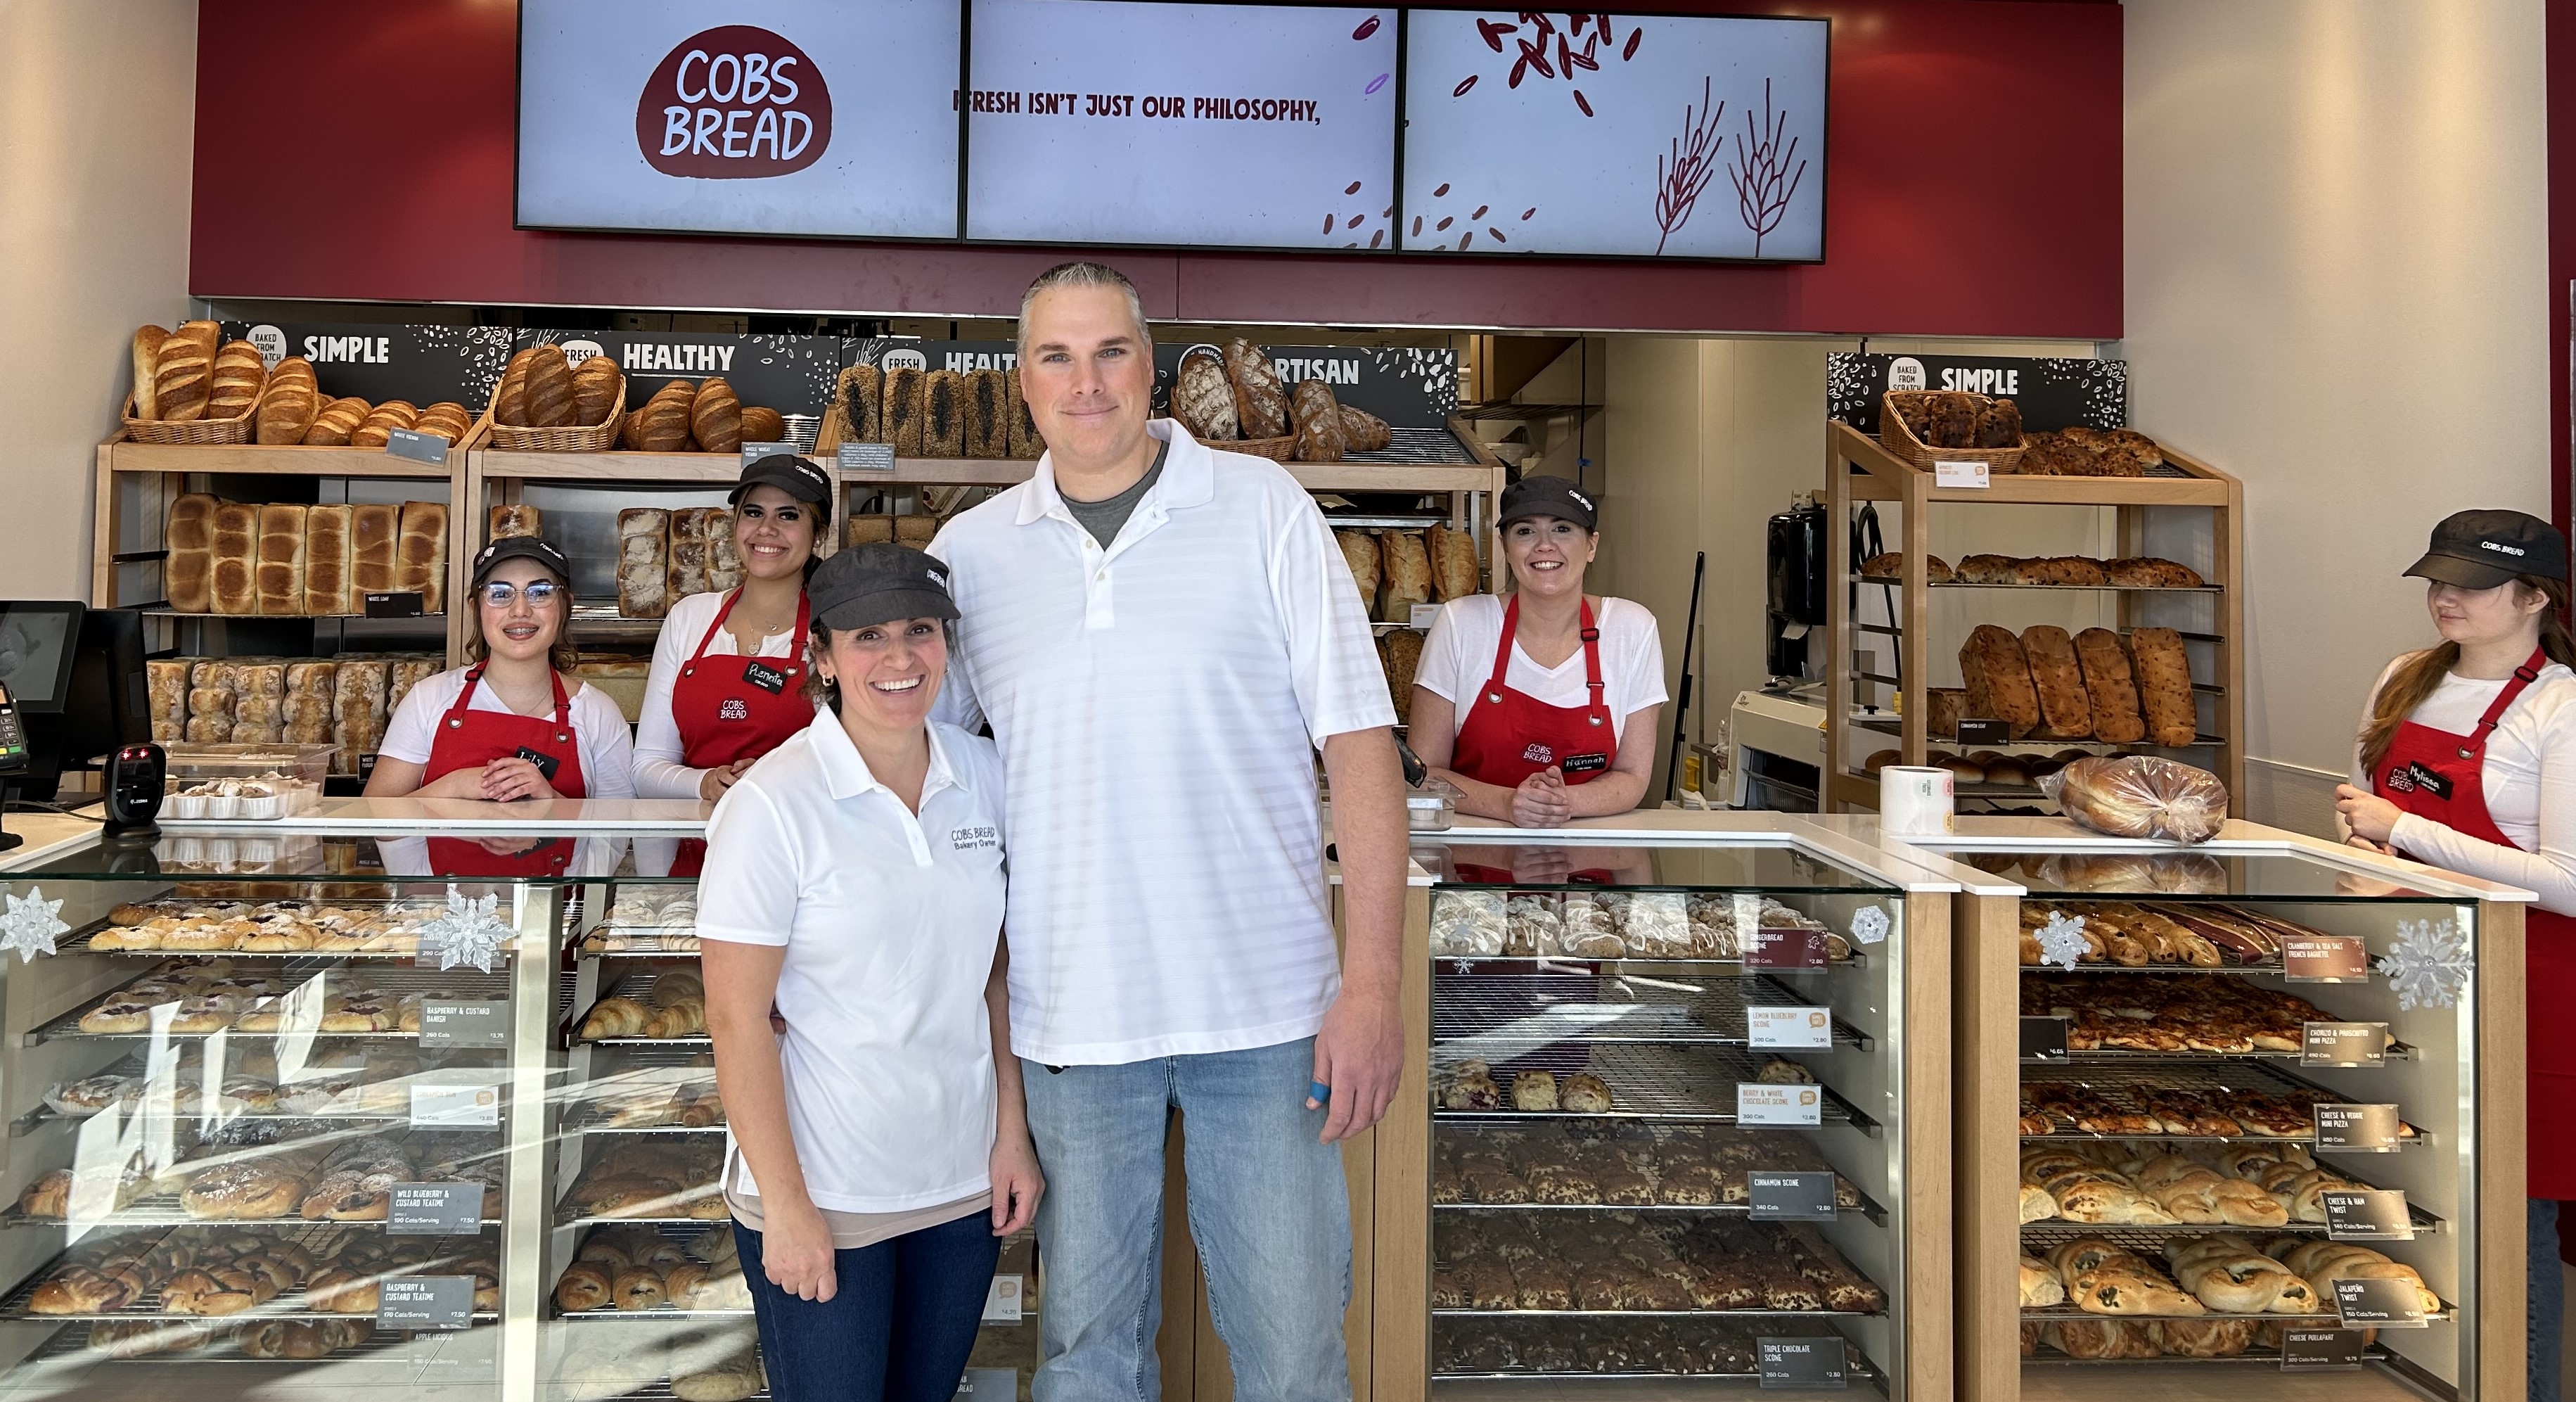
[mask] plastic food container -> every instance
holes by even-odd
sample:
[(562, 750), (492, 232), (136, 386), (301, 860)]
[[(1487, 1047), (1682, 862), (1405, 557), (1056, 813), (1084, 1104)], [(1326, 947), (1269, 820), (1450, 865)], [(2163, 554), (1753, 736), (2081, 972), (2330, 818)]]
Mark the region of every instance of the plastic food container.
[(338, 751), (335, 745), (183, 745), (167, 747), (167, 771), (173, 792), (216, 779), (256, 780), (269, 774), (310, 783), (318, 792)]
[(1458, 800), (1464, 796), (1453, 784), (1436, 777), (1426, 777), (1422, 787), (1407, 790), (1406, 799), (1409, 831), (1445, 831), (1454, 825)]

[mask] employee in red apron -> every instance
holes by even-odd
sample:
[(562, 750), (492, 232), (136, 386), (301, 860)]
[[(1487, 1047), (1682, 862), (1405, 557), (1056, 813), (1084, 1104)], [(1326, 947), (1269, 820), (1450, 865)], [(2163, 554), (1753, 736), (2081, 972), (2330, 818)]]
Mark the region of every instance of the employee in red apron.
[[(421, 797), (509, 802), (523, 799), (632, 797), (631, 738), (615, 701), (568, 673), (574, 656), (567, 632), (572, 600), (569, 563), (556, 547), (536, 537), (506, 537), (487, 546), (474, 558), (470, 599), (476, 622), (466, 646), (470, 664), (417, 683), (390, 718), (366, 792), (369, 798)], [(519, 850), (497, 851), (479, 841), (438, 837), (430, 841), (430, 862), (437, 874), (478, 876), (559, 875), (571, 867), (572, 844), (498, 843)]]
[[(716, 800), (758, 759), (813, 722), (814, 706), (802, 696), (807, 666), (805, 648), (812, 617), (805, 587), (830, 524), (833, 482), (818, 466), (801, 456), (771, 454), (747, 466), (732, 493), (734, 543), (745, 575), (738, 588), (691, 595), (673, 604), (658, 640), (638, 723), (634, 784), (639, 797)], [(682, 843), (671, 872), (695, 876), (703, 858), (702, 842)]]
[(2540, 893), (2527, 915), (2524, 984), (2532, 1032), (2528, 1055), (2528, 1133), (2530, 1398), (2558, 1397), (2563, 1299), (2558, 1222), (2559, 1201), (2576, 1199), (2576, 1047), (2550, 1025), (2576, 1003), (2576, 672), (2576, 643), (2564, 621), (2569, 598), (2568, 542), (2551, 524), (2518, 511), (2482, 510), (2454, 514), (2435, 527), (2429, 551), (2406, 574), (2428, 579), (2427, 603), (2442, 644), (2398, 658), (2382, 673), (2361, 727), (2353, 783), (2338, 788), (2338, 809), (2354, 843)]

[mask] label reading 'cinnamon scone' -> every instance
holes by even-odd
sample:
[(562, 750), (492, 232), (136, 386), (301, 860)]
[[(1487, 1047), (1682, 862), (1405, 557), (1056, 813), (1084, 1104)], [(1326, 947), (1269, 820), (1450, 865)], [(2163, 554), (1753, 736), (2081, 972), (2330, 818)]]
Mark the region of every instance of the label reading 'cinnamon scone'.
[(1835, 1174), (1829, 1170), (1774, 1170), (1754, 1169), (1748, 1171), (1749, 1218), (1757, 1220), (1831, 1221), (1837, 1217)]

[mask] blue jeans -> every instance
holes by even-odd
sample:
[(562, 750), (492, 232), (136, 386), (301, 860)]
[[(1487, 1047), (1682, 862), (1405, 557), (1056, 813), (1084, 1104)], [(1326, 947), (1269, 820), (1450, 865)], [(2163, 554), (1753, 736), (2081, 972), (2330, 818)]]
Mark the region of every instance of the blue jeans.
[(2528, 1203), (2527, 1286), (2528, 1369), (2527, 1394), (2530, 1402), (2559, 1402), (2562, 1363), (2565, 1292), (2559, 1232), (2561, 1203), (2547, 1199), (2529, 1199)]
[(1207, 1279), (1212, 1320), (1229, 1351), (1236, 1402), (1343, 1402), (1351, 1396), (1342, 1321), (1352, 1286), (1350, 1219), (1339, 1147), (1318, 1142), (1326, 1112), (1304, 1108), (1313, 1068), (1312, 1038), (1263, 1048), (1054, 1070), (1023, 1060), (1029, 1121), (1048, 1186), (1036, 1219), (1045, 1290), (1040, 1319), (1043, 1359), (1032, 1386), (1035, 1402), (1157, 1402), (1161, 1395), (1155, 1339), (1159, 1327), (1166, 1138), (1173, 1112), (1183, 1119), (1188, 1224)]
[(1000, 1251), (987, 1214), (979, 1210), (943, 1224), (835, 1255), (836, 1292), (829, 1302), (806, 1301), (768, 1281), (761, 1261), (762, 1233), (734, 1224), (741, 1264), (753, 1298), (762, 1357), (774, 1402), (948, 1402), (956, 1393), (974, 1343)]

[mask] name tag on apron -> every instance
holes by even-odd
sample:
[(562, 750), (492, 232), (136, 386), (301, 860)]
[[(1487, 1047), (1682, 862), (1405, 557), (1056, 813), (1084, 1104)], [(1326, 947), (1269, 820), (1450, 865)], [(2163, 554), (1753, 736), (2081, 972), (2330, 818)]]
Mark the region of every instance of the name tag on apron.
[(787, 679), (784, 672), (760, 662), (747, 662), (744, 668), (744, 678), (752, 684), (773, 695), (782, 693)]
[(2453, 785), (2451, 781), (2418, 762), (2410, 762), (2406, 771), (2407, 776), (2413, 784), (2444, 800), (2452, 798)]
[(1568, 755), (1560, 767), (1563, 774), (1572, 774), (1603, 771), (1611, 767), (1608, 755), (1598, 752)]

